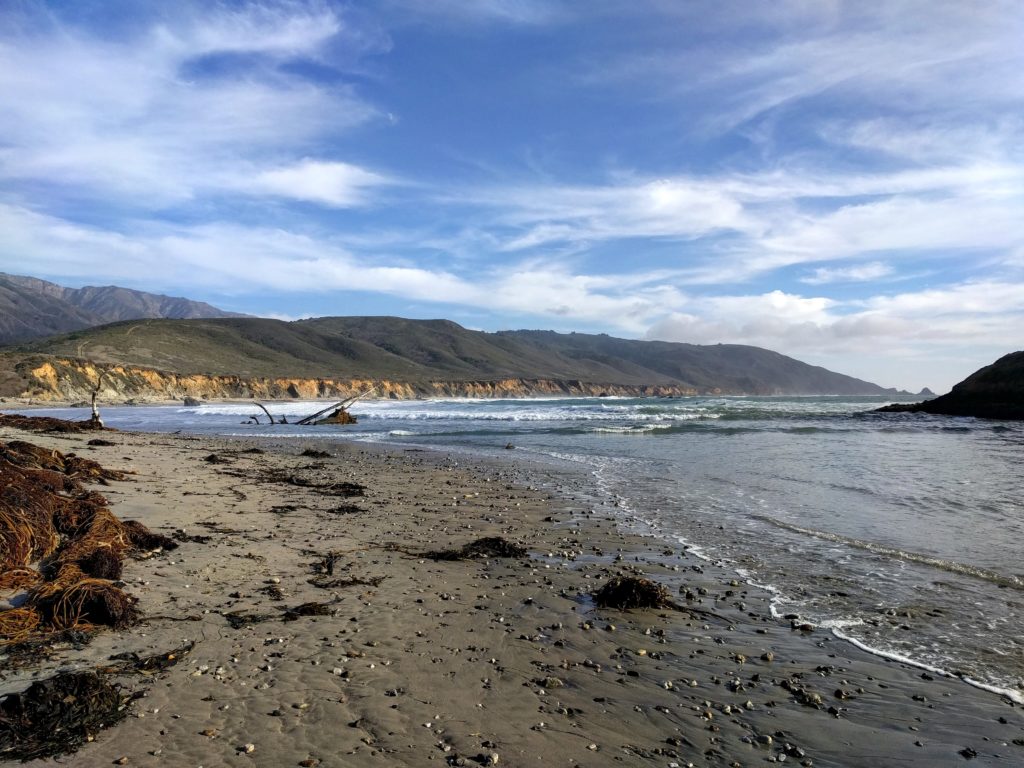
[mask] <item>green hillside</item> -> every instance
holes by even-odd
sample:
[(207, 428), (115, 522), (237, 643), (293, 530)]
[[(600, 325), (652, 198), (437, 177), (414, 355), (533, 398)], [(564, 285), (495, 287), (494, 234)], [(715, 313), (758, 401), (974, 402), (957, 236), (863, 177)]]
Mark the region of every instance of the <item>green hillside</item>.
[(468, 330), (448, 320), (412, 320), (390, 317), (328, 317), (290, 322), (252, 318), (127, 321), (54, 337), (18, 347), (17, 351), (153, 368), (165, 371), (243, 376), (360, 377), (413, 381), (434, 380), (464, 381), (509, 378), (573, 380), (611, 384), (669, 384), (734, 393), (767, 394), (882, 394), (888, 392), (876, 385), (810, 365), (762, 348), (738, 345), (698, 345), (620, 339), (604, 335), (564, 334), (547, 331), (511, 331), (488, 333)]

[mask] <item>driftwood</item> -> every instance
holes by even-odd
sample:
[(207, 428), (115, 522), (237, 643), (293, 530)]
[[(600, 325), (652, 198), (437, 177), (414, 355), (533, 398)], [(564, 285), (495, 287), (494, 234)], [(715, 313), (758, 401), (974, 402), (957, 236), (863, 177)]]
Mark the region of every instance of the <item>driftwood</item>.
[(91, 394), (91, 413), (90, 422), (93, 428), (97, 428), (102, 429), (104, 425), (101, 419), (97, 403), (97, 399), (102, 385), (103, 376), (103, 372), (99, 371), (97, 377), (96, 383)]
[(326, 423), (345, 424), (357, 423), (355, 417), (348, 413), (347, 408), (360, 399), (367, 396), (376, 389), (378, 385), (374, 385), (358, 395), (352, 396), (329, 406), (296, 422), (297, 425), (314, 425)]

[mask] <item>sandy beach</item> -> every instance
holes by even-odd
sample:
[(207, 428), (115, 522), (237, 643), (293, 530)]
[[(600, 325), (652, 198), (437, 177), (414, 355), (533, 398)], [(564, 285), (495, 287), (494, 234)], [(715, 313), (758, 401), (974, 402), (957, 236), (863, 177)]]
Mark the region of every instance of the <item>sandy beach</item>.
[[(50, 435), (2, 429), (0, 440), (22, 439), (135, 473), (102, 489), (117, 516), (184, 539), (178, 549), (127, 563), (123, 581), (138, 599), (143, 621), (125, 632), (103, 631), (82, 648), (65, 647), (27, 668), (0, 661), (0, 694), (16, 691), (59, 670), (96, 668), (123, 653), (154, 654), (195, 643), (179, 663), (160, 674), (120, 678), (121, 685), (142, 695), (130, 704), (127, 718), (72, 755), (28, 765), (244, 766), (455, 765), (562, 766), (749, 766), (773, 761), (808, 766), (1024, 765), (1024, 713), (1007, 698), (914, 667), (870, 655), (824, 631), (771, 615), (769, 594), (683, 549), (622, 531), (614, 520), (575, 503), (570, 482), (556, 495), (544, 477), (510, 456), (501, 462), (415, 450), (392, 452), (361, 443), (328, 445), (326, 456), (301, 454), (315, 446), (115, 432), (103, 433), (110, 446), (87, 446), (92, 434)], [(643, 575), (668, 585), (683, 609), (617, 611), (595, 607), (589, 593), (616, 574)], [(426, 554), (496, 535), (528, 548), (526, 557), (435, 560)], [(324, 615), (297, 615), (287, 610), (315, 601), (328, 607)]]

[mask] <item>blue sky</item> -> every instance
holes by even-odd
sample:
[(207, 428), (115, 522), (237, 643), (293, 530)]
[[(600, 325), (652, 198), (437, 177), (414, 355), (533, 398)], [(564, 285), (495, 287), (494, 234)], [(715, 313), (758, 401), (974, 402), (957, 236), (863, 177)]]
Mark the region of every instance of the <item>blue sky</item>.
[(1006, 352), (1024, 347), (1024, 9), (1020, 2), (782, 0), (765, 4), (735, 1), (381, 0), (377, 2), (14, 2), (0, 10), (0, 269), (73, 286), (110, 283), (209, 301), (226, 309), (286, 319), (327, 314), (383, 314), (447, 318), (478, 329), (548, 328), (700, 343), (751, 343), (890, 386), (942, 389)]

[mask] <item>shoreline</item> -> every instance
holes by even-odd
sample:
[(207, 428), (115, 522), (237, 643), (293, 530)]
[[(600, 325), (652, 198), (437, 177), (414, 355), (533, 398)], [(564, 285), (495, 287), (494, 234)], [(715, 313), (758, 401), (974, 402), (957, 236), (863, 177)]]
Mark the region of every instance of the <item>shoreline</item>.
[[(1021, 708), (954, 678), (927, 679), (918, 668), (877, 657), (829, 633), (793, 631), (772, 616), (770, 594), (683, 549), (622, 530), (617, 519), (582, 509), (568, 482), (560, 497), (535, 485), (537, 472), (518, 460), (353, 443), (330, 443), (334, 459), (311, 461), (296, 455), (305, 445), (148, 433), (109, 433), (116, 447), (84, 448), (86, 437), (3, 432), (0, 439), (22, 439), (95, 458), (109, 468), (138, 468), (137, 480), (105, 489), (119, 518), (136, 517), (158, 532), (179, 528), (216, 537), (208, 544), (185, 544), (177, 551), (132, 564), (124, 576), (147, 616), (182, 610), (204, 611), (196, 625), (152, 622), (120, 634), (102, 633), (83, 651), (68, 654), (79, 665), (100, 661), (112, 650), (176, 647), (186, 633), (198, 640), (190, 658), (156, 682), (133, 716), (85, 747), (78, 757), (104, 764), (128, 755), (132, 764), (167, 765), (172, 743), (200, 763), (212, 744), (224, 763), (250, 758), (256, 765), (339, 764), (386, 753), (393, 764), (447, 763), (455, 752), (469, 763), (497, 752), (502, 764), (521, 765), (685, 764), (751, 764), (780, 758), (813, 765), (946, 764), (974, 751), (973, 765), (1011, 765), (1024, 758), (1024, 720)], [(686, 587), (694, 605), (721, 615), (723, 622), (697, 622), (679, 612), (597, 610), (586, 595), (615, 572), (635, 572)], [(471, 537), (493, 533), (524, 541), (531, 559), (447, 563), (406, 557), (380, 547), (398, 537), (420, 550), (464, 544)], [(246, 476), (256, 465), (362, 482), (367, 496), (350, 499), (362, 512), (331, 513), (339, 500), (302, 487), (266, 484)], [(278, 584), (288, 595), (283, 605), (330, 597), (337, 615), (229, 628), (223, 608), (263, 612), (277, 608), (258, 591)], [(179, 712), (158, 756), (136, 746), (153, 741), (152, 714), (136, 717), (165, 688), (185, 697), (204, 692), (229, 708), (211, 708), (197, 695), (188, 713)], [(363, 591), (318, 589), (309, 585), (311, 553), (342, 547), (342, 570), (359, 578), (384, 576), (379, 585)], [(293, 714), (278, 702), (282, 688), (330, 691), (319, 704), (308, 701), (293, 729), (283, 728)], [(372, 729), (302, 722), (306, 710), (340, 708), (356, 723), (373, 720)], [(281, 726), (285, 743), (257, 743), (254, 752), (237, 752), (270, 725)], [(28, 678), (17, 674), (4, 680), (2, 691), (18, 690)], [(287, 641), (264, 647), (265, 634), (287, 632)], [(225, 723), (214, 737), (200, 735), (210, 720)], [(374, 638), (352, 649), (353, 636), (364, 631)], [(264, 655), (263, 648), (285, 645), (284, 657)], [(269, 452), (247, 456), (238, 451), (257, 445)], [(204, 457), (221, 453), (226, 464), (207, 462)], [(309, 756), (295, 755), (297, 735)], [(212, 498), (224, 508), (212, 511), (203, 502)], [(233, 672), (245, 656), (248, 674)], [(291, 634), (297, 628), (328, 639)]]

